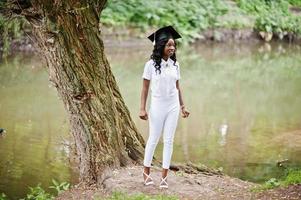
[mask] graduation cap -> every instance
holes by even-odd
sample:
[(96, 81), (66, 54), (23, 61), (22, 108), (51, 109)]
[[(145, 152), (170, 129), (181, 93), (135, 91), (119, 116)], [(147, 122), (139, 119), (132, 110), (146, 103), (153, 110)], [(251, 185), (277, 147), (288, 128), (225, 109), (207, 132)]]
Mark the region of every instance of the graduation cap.
[(148, 35), (148, 39), (150, 39), (153, 43), (154, 46), (156, 42), (161, 40), (164, 39), (172, 38), (175, 39), (181, 38), (180, 34), (171, 26), (166, 26), (164, 27), (163, 27), (159, 29), (153, 33), (149, 36)]

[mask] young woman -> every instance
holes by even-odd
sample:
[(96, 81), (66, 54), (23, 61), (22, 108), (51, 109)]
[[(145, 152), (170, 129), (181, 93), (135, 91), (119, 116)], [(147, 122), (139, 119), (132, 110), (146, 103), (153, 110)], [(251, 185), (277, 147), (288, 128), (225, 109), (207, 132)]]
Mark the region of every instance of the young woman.
[[(175, 40), (181, 37), (171, 26), (167, 26), (160, 29), (148, 37), (154, 44), (153, 52), (149, 61), (145, 65), (143, 75), (143, 85), (141, 95), (141, 104), (139, 117), (143, 120), (147, 120), (149, 117), (149, 137), (145, 148), (144, 165), (143, 178), (144, 176), (144, 185), (152, 185), (154, 183), (150, 175), (150, 169), (154, 152), (160, 137), (163, 129), (163, 135), (164, 145), (163, 149), (162, 176), (160, 184), (160, 188), (168, 188), (167, 179), (167, 175), (172, 155), (173, 147), (173, 141), (180, 110), (184, 118), (188, 117), (190, 113), (185, 108), (181, 93), (179, 81), (180, 77), (180, 67), (177, 61), (175, 52), (176, 50), (176, 44)], [(151, 84), (151, 103), (149, 112), (149, 116), (146, 110), (146, 104), (149, 88)]]

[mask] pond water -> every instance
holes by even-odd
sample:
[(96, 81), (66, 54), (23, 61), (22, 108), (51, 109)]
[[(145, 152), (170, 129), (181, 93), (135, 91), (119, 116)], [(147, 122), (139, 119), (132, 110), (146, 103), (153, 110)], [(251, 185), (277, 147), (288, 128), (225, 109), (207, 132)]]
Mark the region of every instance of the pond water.
[[(287, 165), (293, 167), (301, 167), (301, 54), (300, 47), (286, 44), (252, 44), (248, 43), (239, 45), (221, 44), (198, 44), (191, 46), (182, 46), (178, 48), (177, 56), (181, 66), (181, 78), (180, 83), (185, 104), (191, 113), (188, 119), (180, 119), (176, 133), (174, 147), (173, 162), (186, 162), (201, 163), (212, 167), (219, 168), (229, 175), (256, 182), (261, 182), (273, 177), (279, 177), (284, 169), (276, 166), (277, 161), (288, 159)], [(0, 137), (0, 193), (3, 192), (13, 199), (21, 198), (29, 191), (28, 186), (32, 187), (40, 183), (43, 188), (48, 189), (52, 179), (69, 182), (76, 183), (78, 178), (77, 172), (69, 163), (68, 159), (70, 151), (65, 145), (69, 143), (68, 122), (62, 103), (59, 99), (54, 88), (50, 86), (43, 61), (37, 56), (20, 54), (8, 59), (0, 64), (0, 128), (6, 128), (6, 133)], [(138, 118), (142, 81), (141, 77), (144, 65), (149, 57), (152, 46), (142, 42), (135, 45), (129, 44), (117, 46), (107, 46), (107, 55), (124, 99), (141, 134), (147, 139), (148, 122)], [(160, 160), (162, 156), (162, 143), (160, 142), (156, 150), (156, 155)]]

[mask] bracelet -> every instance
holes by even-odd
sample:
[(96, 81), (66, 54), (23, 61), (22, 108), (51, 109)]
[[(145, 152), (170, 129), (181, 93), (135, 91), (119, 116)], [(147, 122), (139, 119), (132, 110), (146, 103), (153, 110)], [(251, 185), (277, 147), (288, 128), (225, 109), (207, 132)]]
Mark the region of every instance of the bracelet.
[(184, 104), (180, 106), (181, 109), (185, 108), (185, 105)]

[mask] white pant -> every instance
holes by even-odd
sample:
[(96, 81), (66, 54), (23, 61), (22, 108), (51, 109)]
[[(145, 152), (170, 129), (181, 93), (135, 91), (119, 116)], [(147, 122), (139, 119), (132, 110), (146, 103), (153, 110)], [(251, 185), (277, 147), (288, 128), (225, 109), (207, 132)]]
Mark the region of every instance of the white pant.
[(149, 114), (149, 137), (145, 148), (144, 165), (145, 166), (150, 168), (153, 157), (154, 152), (160, 138), (163, 127), (164, 128), (163, 133), (163, 139), (164, 143), (163, 152), (163, 158), (162, 167), (165, 169), (169, 169), (173, 148), (173, 141), (179, 115), (180, 106), (179, 105), (179, 98), (177, 94), (172, 97), (164, 98), (156, 97), (152, 97), (150, 109)]

